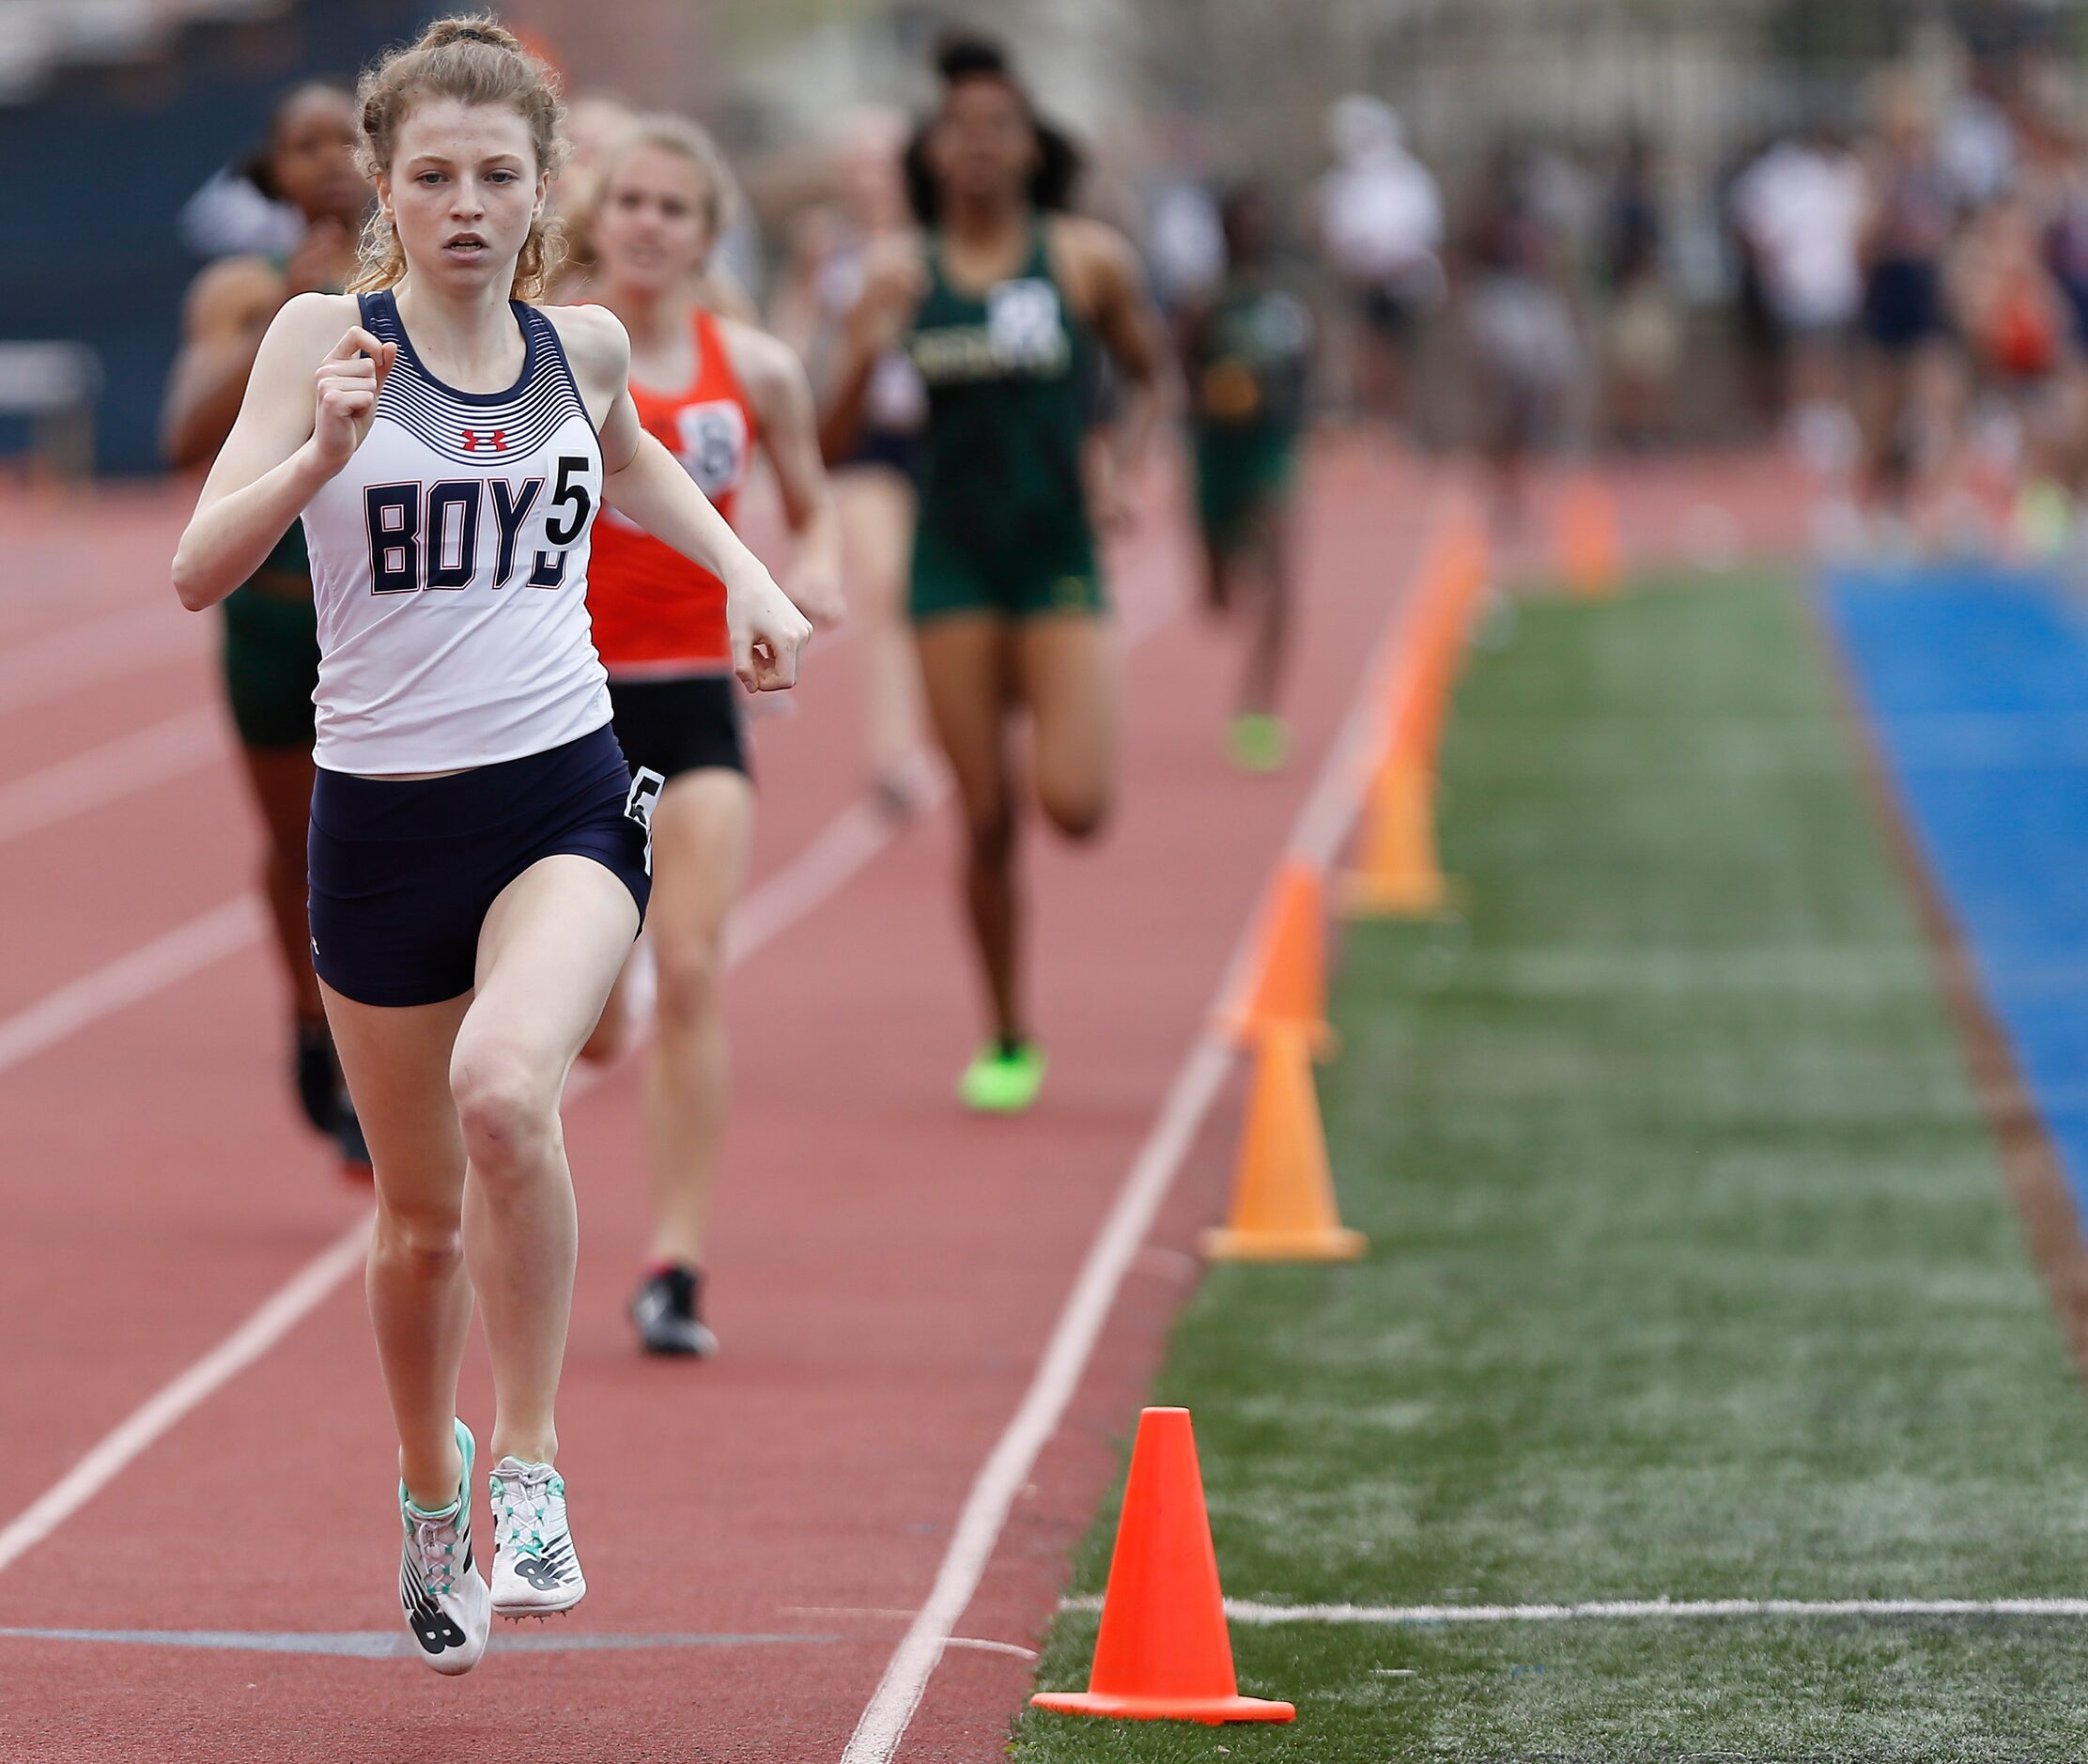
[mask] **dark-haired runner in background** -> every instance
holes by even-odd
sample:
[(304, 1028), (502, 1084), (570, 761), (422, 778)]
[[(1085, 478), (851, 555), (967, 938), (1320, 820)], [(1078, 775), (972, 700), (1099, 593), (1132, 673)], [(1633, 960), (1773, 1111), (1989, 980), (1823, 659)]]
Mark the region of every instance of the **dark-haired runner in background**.
[[(828, 458), (846, 456), (877, 361), (894, 345), (905, 346), (929, 392), (909, 597), (931, 717), (954, 775), (967, 822), (967, 906), (991, 1003), (993, 1037), (962, 1075), (959, 1096), (972, 1109), (1014, 1113), (1034, 1101), (1045, 1064), (1027, 1017), (1019, 967), (1018, 904), (1013, 864), (1019, 788), (1010, 749), (1012, 713), (1029, 713), (1034, 795), (1047, 818), (1067, 837), (1088, 838), (1105, 824), (1113, 797), (1118, 696), (1094, 531), (1118, 514), (1117, 472), (1142, 451), (1157, 413), (1158, 329), (1131, 245), (1108, 227), (1061, 212), (1078, 164), (1069, 143), (1041, 121), (998, 48), (974, 39), (947, 43), (936, 60), (945, 84), (941, 104), (908, 155), (909, 192), (926, 237), (888, 242), (869, 267), (864, 292), (852, 313), (824, 430)], [(1091, 434), (1103, 350), (1119, 366), (1126, 394), (1114, 437)]]
[[(294, 1002), (295, 1084), (302, 1111), (316, 1129), (334, 1135), (352, 1172), (367, 1175), (368, 1160), (334, 1058), (307, 943), (305, 838), (314, 777), (314, 704), (319, 657), (310, 568), (302, 523), (294, 520), (258, 571), (224, 602), (223, 662), (226, 694), (265, 837), (264, 890)], [(170, 465), (184, 467), (207, 463), (231, 432), (263, 334), (283, 304), (303, 291), (338, 292), (356, 269), (358, 238), (371, 193), (354, 165), (355, 115), (353, 96), (341, 86), (317, 82), (289, 90), (276, 107), (267, 149), (257, 163), (271, 195), (295, 205), (306, 223), (302, 240), (284, 258), (249, 254), (220, 259), (197, 275), (184, 304), (182, 346), (170, 378), (162, 423), (162, 448)]]
[(1288, 551), (1298, 440), (1303, 424), (1312, 326), (1304, 304), (1275, 283), (1269, 266), (1272, 217), (1261, 193), (1245, 186), (1230, 193), (1220, 210), (1227, 250), (1226, 277), (1209, 301), (1190, 316), (1184, 336), (1199, 524), (1204, 546), (1210, 606), (1218, 612), (1252, 611), (1255, 622), (1229, 745), (1233, 761), (1245, 770), (1278, 770), (1288, 755), (1289, 730), (1276, 709), (1291, 595)]

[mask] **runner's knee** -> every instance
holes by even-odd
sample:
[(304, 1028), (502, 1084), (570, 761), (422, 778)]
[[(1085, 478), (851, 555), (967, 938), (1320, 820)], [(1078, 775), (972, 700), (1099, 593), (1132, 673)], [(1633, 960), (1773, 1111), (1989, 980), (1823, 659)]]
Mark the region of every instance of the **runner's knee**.
[(671, 933), (663, 935), (657, 926), (654, 934), (658, 1014), (663, 1029), (690, 1029), (700, 1025), (716, 1010), (722, 967), (719, 939), (714, 936)]
[(1070, 839), (1083, 841), (1098, 835), (1107, 824), (1112, 806), (1106, 783), (1068, 784), (1039, 780), (1039, 801), (1047, 819), (1060, 834)]
[(379, 1202), (373, 1233), (373, 1257), (394, 1269), (402, 1269), (425, 1279), (441, 1279), (455, 1274), (462, 1265), (463, 1256), (459, 1215), (455, 1210), (405, 1208)]
[(487, 1036), (466, 1047), (461, 1039), (451, 1063), (451, 1088), (469, 1159), (476, 1173), (494, 1180), (532, 1168), (544, 1149), (557, 1136), (557, 1090), (543, 1063), (516, 1044)]

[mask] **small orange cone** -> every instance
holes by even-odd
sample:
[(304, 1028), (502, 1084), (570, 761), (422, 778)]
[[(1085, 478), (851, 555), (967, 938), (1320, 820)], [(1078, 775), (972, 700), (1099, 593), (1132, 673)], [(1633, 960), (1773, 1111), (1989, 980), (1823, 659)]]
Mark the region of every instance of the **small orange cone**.
[(1226, 1722), (1290, 1722), (1296, 1717), (1293, 1704), (1239, 1695), (1189, 1413), (1183, 1408), (1150, 1407), (1140, 1414), (1088, 1692), (1035, 1694), (1032, 1706), (1059, 1712), (1134, 1719), (1182, 1719), (1214, 1725)]
[(1439, 866), (1433, 820), (1433, 781), (1429, 766), (1414, 753), (1409, 741), (1395, 741), (1381, 762), (1369, 786), (1357, 867), (1342, 876), (1341, 899), (1344, 910), (1350, 917), (1429, 917), (1444, 911), (1449, 891)]
[(1569, 591), (1583, 598), (1601, 598), (1615, 592), (1622, 575), (1616, 502), (1605, 484), (1590, 474), (1575, 480), (1565, 491), (1558, 532), (1558, 567)]
[(1203, 1233), (1199, 1245), (1208, 1259), (1226, 1261), (1339, 1261), (1360, 1258), (1369, 1246), (1365, 1235), (1340, 1226), (1312, 1074), (1307, 1036), (1298, 1025), (1273, 1024), (1260, 1033), (1255, 1075), (1228, 1224)]
[(1323, 1048), (1333, 1034), (1325, 1021), (1325, 948), (1322, 891), (1318, 869), (1302, 859), (1289, 859), (1279, 868), (1263, 908), (1242, 997), (1224, 1013), (1225, 1027), (1245, 1045), (1267, 1024), (1289, 1024), (1305, 1028), (1316, 1044)]

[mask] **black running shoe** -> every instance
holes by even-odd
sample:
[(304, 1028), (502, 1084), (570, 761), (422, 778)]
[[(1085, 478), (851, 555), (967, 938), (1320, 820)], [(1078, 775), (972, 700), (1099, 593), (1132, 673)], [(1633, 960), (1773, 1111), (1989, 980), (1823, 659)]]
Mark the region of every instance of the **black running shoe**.
[(629, 1308), (645, 1352), (664, 1355), (709, 1357), (718, 1352), (717, 1338), (699, 1317), (701, 1273), (686, 1264), (671, 1264), (649, 1277), (634, 1296)]
[(297, 1018), (294, 1025), (294, 1082), (302, 1112), (315, 1130), (328, 1134), (336, 1131), (336, 1102), (343, 1082), (326, 1021)]

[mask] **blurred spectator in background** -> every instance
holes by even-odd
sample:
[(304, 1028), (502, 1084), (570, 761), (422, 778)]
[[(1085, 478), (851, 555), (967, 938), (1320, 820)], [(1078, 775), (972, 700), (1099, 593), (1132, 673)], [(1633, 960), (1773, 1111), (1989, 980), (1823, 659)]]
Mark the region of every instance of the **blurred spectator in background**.
[[(871, 378), (860, 425), (849, 453), (828, 464), (842, 524), (863, 677), (866, 752), (873, 788), (886, 811), (898, 818), (912, 813), (926, 788), (925, 714), (919, 663), (903, 605), (911, 552), (920, 433), (926, 410), (926, 394), (908, 357), (895, 348), (879, 360)], [(799, 351), (822, 405), (829, 397), (841, 362), (843, 323), (864, 291), (867, 266), (875, 253), (916, 237), (902, 170), (909, 126), (898, 113), (866, 108), (848, 119), (832, 149), (832, 201), (798, 215), (772, 311), (773, 330)]]
[(1861, 240), (1864, 280), (1857, 407), (1864, 442), (1867, 489), (1889, 518), (1896, 521), (1941, 464), (1950, 441), (1956, 375), (1941, 283), (1942, 264), (1957, 221), (1952, 185), (1940, 158), (1926, 96), (1910, 78), (1889, 79), (1879, 87), (1877, 137), (1867, 146), (1867, 197)]
[(1406, 147), (1398, 113), (1375, 98), (1353, 94), (1338, 101), (1328, 112), (1328, 141), (1336, 162), (1319, 188), (1320, 234), (1331, 268), (1346, 293), (1351, 315), (1352, 396), (1360, 414), (1390, 426), (1403, 416), (1404, 357), (1417, 321), (1440, 302), (1445, 284), (1439, 254), (1444, 235), (1443, 201), (1434, 177)]
[(1462, 256), (1467, 275), (1461, 296), (1474, 372), (1473, 390), (1484, 452), (1493, 472), (1496, 511), (1506, 525), (1519, 522), (1523, 511), (1527, 463), (1533, 450), (1560, 441), (1583, 371), (1583, 355), (1572, 312), (1558, 277), (1559, 242), (1544, 217), (1530, 183), (1531, 161), (1515, 149), (1498, 148), (1483, 182), (1483, 195)]
[(1828, 127), (1773, 144), (1742, 176), (1734, 192), (1735, 213), (1753, 252), (1783, 358), (1785, 400), (1791, 441), (1806, 464), (1824, 478), (1840, 479), (1854, 463), (1856, 435), (1846, 407), (1848, 349), (1864, 292), (1859, 246), (1870, 199), (1863, 166)]
[(1227, 270), (1227, 250), (1219, 207), (1210, 183), (1216, 152), (1208, 129), (1195, 119), (1177, 116), (1156, 131), (1151, 167), (1140, 180), (1144, 252), (1156, 304), (1171, 318), (1183, 314), (1216, 289)]
[(1656, 445), (1669, 436), (1674, 383), (1682, 344), (1682, 320), (1665, 271), (1663, 229), (1649, 144), (1635, 135), (1625, 143), (1608, 194), (1601, 243), (1603, 278), (1608, 301), (1603, 329), (1609, 423), (1615, 441), (1631, 451)]
[(1747, 174), (1767, 151), (1767, 142), (1756, 140), (1726, 162), (1719, 175), (1716, 206), (1721, 236), (1734, 269), (1734, 336), (1742, 392), (1748, 412), (1759, 427), (1772, 430), (1783, 412), (1783, 366), (1778, 329), (1769, 303), (1759, 255), (1740, 211), (1739, 194)]
[(2072, 333), (2070, 307), (2046, 259), (2044, 234), (2026, 198), (2012, 193), (1989, 204), (1968, 223), (1950, 253), (1945, 280), (1950, 310), (1977, 373), (1981, 394), (1973, 414), (1972, 442), (1987, 476), (2016, 489), (2016, 536), (2032, 553), (2054, 554), (2066, 539), (2067, 502), (2062, 484), (2080, 420), (2075, 390), (2078, 351)]

